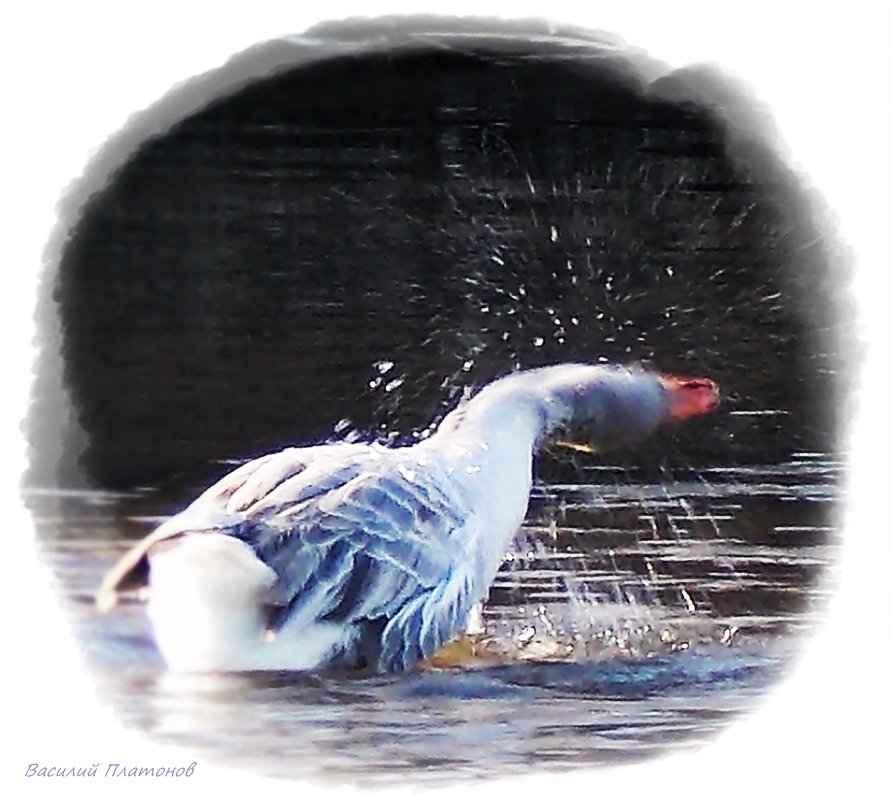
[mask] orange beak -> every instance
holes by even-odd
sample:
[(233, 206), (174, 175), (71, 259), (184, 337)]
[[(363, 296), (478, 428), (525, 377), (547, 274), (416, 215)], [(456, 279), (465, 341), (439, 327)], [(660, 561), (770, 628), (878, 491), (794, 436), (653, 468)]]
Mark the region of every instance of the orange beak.
[(669, 393), (669, 407), (670, 415), (673, 419), (682, 420), (695, 416), (713, 411), (718, 407), (720, 400), (719, 388), (712, 380), (705, 378), (698, 378), (682, 377), (663, 374), (661, 378)]

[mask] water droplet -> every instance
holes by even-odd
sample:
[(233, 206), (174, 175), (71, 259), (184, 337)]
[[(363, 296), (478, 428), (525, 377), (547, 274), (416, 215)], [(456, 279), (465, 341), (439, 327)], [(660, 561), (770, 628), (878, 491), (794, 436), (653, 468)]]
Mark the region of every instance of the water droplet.
[(386, 373), (391, 370), (394, 366), (394, 362), (387, 360), (380, 360), (382, 361), (375, 362), (374, 366), (378, 371), (382, 375)]
[(387, 383), (384, 388), (385, 392), (390, 392), (400, 386), (404, 383), (404, 378), (397, 378)]
[(531, 626), (527, 626), (518, 633), (516, 640), (519, 645), (525, 645), (532, 641), (535, 636), (535, 628)]
[(532, 344), (536, 347), (542, 347), (544, 344), (544, 340), (541, 336), (537, 336), (532, 340)]

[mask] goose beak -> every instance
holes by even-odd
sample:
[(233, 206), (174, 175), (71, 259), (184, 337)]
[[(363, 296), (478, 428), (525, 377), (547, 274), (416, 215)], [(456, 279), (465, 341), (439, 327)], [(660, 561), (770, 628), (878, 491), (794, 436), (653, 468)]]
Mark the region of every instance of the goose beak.
[(663, 374), (661, 378), (664, 385), (669, 393), (669, 413), (671, 418), (677, 420), (684, 420), (699, 415), (714, 411), (720, 404), (720, 393), (717, 384), (708, 378), (698, 378), (682, 377)]

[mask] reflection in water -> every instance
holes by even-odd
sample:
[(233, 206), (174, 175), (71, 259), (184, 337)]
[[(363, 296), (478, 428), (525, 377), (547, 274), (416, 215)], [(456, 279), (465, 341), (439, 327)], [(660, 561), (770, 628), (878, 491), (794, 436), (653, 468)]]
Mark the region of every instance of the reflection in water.
[(401, 768), (448, 770), (450, 777), (551, 762), (579, 765), (582, 760), (600, 762), (642, 756), (684, 740), (700, 739), (717, 729), (732, 712), (747, 706), (755, 690), (777, 671), (775, 661), (765, 656), (730, 652), (712, 655), (682, 654), (644, 662), (544, 663), (469, 670), (419, 672), (403, 677), (332, 679), (291, 674), (194, 677), (187, 681), (162, 673), (152, 689), (149, 729), (155, 734), (188, 742), (231, 760), (235, 732), (245, 745), (242, 762), (283, 776), (283, 764), (293, 776), (295, 772), (367, 774)]
[(705, 741), (737, 712), (748, 709), (783, 669), (798, 636), (812, 624), (826, 593), (819, 576), (835, 555), (830, 521), (840, 465), (811, 454), (771, 467), (705, 471), (661, 485), (635, 482), (627, 471), (597, 469), (590, 483), (537, 488), (525, 526), (497, 578), (484, 611), (485, 632), (466, 643), (464, 665), (391, 676), (286, 673), (180, 676), (166, 672), (154, 647), (141, 606), (128, 603), (107, 618), (95, 615), (91, 598), (106, 567), (171, 509), (168, 501), (151, 492), (131, 496), (32, 494), (48, 555), (64, 582), (85, 648), (97, 670), (101, 696), (112, 702), (124, 720), (167, 742), (180, 743), (212, 759), (282, 777), (313, 776), (384, 782), (402, 776), (435, 781), (499, 774), (545, 765), (570, 767), (637, 759)]

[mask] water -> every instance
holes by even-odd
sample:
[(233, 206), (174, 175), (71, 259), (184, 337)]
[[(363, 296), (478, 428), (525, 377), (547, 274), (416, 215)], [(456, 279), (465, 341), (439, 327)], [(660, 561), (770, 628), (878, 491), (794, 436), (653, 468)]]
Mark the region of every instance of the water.
[[(31, 412), (32, 485), (112, 487), (122, 492), (30, 492), (45, 554), (57, 572), (100, 691), (124, 721), (201, 758), (275, 775), (386, 782), (410, 777), (434, 782), (640, 759), (700, 744), (755, 704), (784, 671), (823, 609), (829, 585), (821, 578), (836, 556), (835, 521), (841, 467), (835, 456), (843, 347), (854, 328), (842, 312), (846, 297), (831, 277), (839, 253), (786, 166), (746, 131), (730, 131), (712, 107), (686, 103), (683, 77), (641, 86), (605, 51), (598, 60), (559, 46), (550, 59), (521, 44), (497, 56), (441, 43), (423, 51), (334, 59), (257, 80), (143, 143), (81, 208), (47, 288), (62, 337), (45, 348)], [(137, 603), (98, 618), (92, 599), (103, 573), (127, 548), (231, 466), (226, 461), (331, 436), (374, 435), (390, 443), (416, 440), (472, 389), (514, 369), (564, 361), (628, 362), (641, 358), (670, 373), (710, 376), (722, 387), (722, 411), (664, 430), (608, 467), (589, 457), (542, 454), (527, 522), (489, 593), (482, 632), (460, 642), (434, 667), (398, 677), (275, 674), (179, 678), (165, 672)], [(72, 408), (60, 410), (57, 386), (65, 384)]]
[[(650, 361), (662, 371), (711, 377), (722, 388), (724, 416), (679, 427), (615, 458), (634, 464), (760, 465), (789, 460), (795, 451), (831, 452), (844, 378), (837, 376), (854, 324), (831, 313), (846, 297), (829, 271), (838, 255), (782, 163), (749, 144), (742, 162), (729, 156), (728, 129), (707, 109), (660, 101), (612, 71), (595, 71), (587, 59), (473, 56), (438, 47), (422, 53), (330, 61), (284, 72), (204, 108), (136, 150), (107, 187), (84, 203), (49, 287), (61, 331), (62, 376), (46, 361), (33, 399), (34, 483), (73, 486), (87, 473), (93, 487), (182, 486), (170, 478), (216, 459), (245, 456), (329, 436), (337, 426), (411, 441), (455, 406), (463, 394), (515, 369), (569, 361)], [(66, 419), (79, 427), (59, 432), (63, 458), (54, 460), (49, 435)], [(59, 383), (63, 381), (74, 407), (67, 415), (57, 409)]]
[(841, 464), (818, 454), (798, 454), (789, 462), (761, 467), (710, 469), (669, 476), (660, 484), (636, 481), (634, 472), (615, 468), (587, 469), (586, 483), (536, 486), (525, 525), (494, 584), (483, 613), (485, 631), (458, 643), (440, 666), (394, 676), (277, 673), (187, 677), (166, 672), (154, 647), (141, 605), (127, 602), (106, 617), (96, 614), (92, 598), (104, 571), (132, 544), (172, 510), (170, 497), (151, 489), (128, 494), (29, 492), (46, 556), (60, 578), (76, 630), (93, 667), (101, 698), (111, 703), (123, 721), (164, 742), (185, 745), (196, 757), (284, 778), (304, 777), (382, 783), (407, 779), (440, 782), (547, 768), (586, 767), (641, 759), (704, 743), (742, 712), (753, 708), (795, 655), (799, 641), (820, 618), (829, 588), (821, 576), (837, 555), (832, 525)]

